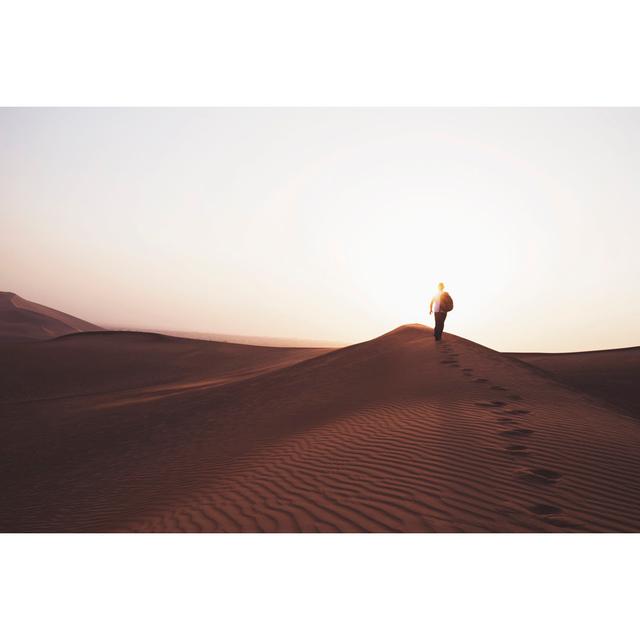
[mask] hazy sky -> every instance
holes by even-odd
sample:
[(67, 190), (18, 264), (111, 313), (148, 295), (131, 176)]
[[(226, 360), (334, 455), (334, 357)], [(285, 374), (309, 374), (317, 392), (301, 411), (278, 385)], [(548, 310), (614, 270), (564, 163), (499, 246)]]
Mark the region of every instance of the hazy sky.
[(564, 351), (640, 345), (640, 109), (244, 109), (0, 109), (0, 288), (100, 324), (255, 335), (300, 337), (351, 342), (371, 338), (405, 323), (428, 322), (428, 302), (438, 281), (444, 280), (456, 306), (447, 319), (447, 330), (500, 350)]

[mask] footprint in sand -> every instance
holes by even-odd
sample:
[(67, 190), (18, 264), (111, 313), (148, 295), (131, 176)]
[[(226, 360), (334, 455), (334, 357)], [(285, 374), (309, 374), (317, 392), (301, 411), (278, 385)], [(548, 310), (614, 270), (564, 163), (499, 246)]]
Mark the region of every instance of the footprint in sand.
[(490, 401), (486, 401), (476, 402), (475, 405), (480, 407), (491, 408), (497, 408), (505, 406), (507, 403), (502, 401), (496, 400), (492, 400)]
[(589, 531), (585, 526), (575, 522), (571, 521), (564, 517), (558, 516), (551, 514), (545, 517), (544, 516), (544, 521), (554, 526), (565, 529), (572, 529), (578, 531)]
[(528, 448), (524, 445), (513, 444), (506, 447), (503, 450), (510, 454), (521, 456), (525, 456), (529, 455)]
[(529, 483), (535, 484), (548, 485), (553, 484), (559, 480), (562, 477), (560, 473), (552, 470), (541, 468), (524, 468), (517, 471), (516, 474), (520, 479)]
[(506, 391), (508, 390), (504, 387), (497, 385), (495, 385), (491, 387), (492, 390), (501, 391)]
[(503, 430), (499, 432), (499, 435), (507, 437), (524, 437), (529, 435), (533, 433), (533, 430), (524, 428), (512, 428), (514, 429)]
[(530, 506), (529, 511), (538, 515), (555, 515), (561, 513), (562, 509), (556, 506), (548, 504), (542, 503), (538, 503)]
[(487, 383), (489, 380), (485, 378), (475, 378), (473, 381), (473, 382), (478, 383)]
[(523, 399), (520, 395), (516, 394), (511, 394), (507, 395), (507, 398), (514, 401), (519, 401)]
[(506, 411), (506, 413), (513, 415), (525, 415), (531, 413), (531, 411), (526, 409), (511, 409)]
[(502, 516), (509, 517), (514, 516), (521, 514), (521, 510), (516, 507), (512, 505), (509, 505), (496, 509), (496, 513)]

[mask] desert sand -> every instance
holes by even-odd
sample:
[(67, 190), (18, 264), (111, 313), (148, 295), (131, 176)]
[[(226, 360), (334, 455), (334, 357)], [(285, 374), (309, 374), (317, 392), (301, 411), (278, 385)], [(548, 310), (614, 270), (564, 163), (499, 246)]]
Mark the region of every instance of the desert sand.
[(515, 353), (511, 355), (551, 374), (557, 380), (603, 400), (635, 417), (640, 419), (640, 347), (585, 352), (565, 353)]
[(640, 421), (609, 402), (575, 389), (535, 367), (448, 333), (436, 344), (430, 328), (409, 324), (368, 342), (338, 349), (273, 348), (201, 341), (134, 332), (81, 333), (43, 341), (0, 344), (0, 444), (2, 448), (0, 530), (30, 532), (540, 532), (640, 531)]
[(19, 341), (48, 338), (60, 336), (74, 332), (100, 330), (100, 327), (65, 313), (25, 299), (12, 292), (0, 292), (0, 342)]

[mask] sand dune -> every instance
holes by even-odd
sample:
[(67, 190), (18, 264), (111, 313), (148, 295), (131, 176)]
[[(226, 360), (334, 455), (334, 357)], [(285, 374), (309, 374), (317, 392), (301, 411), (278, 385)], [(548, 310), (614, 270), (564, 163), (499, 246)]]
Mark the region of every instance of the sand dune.
[(14, 293), (8, 292), (0, 292), (0, 341), (5, 342), (50, 338), (76, 332), (100, 330), (101, 328), (83, 320), (56, 310), (24, 299)]
[(269, 348), (193, 341), (148, 334), (82, 334), (44, 342), (0, 347), (0, 354), (14, 371), (2, 380), (0, 445), (6, 455), (1, 470), (0, 531), (454, 531), (640, 531), (640, 423), (516, 360), (449, 334), (442, 343), (434, 343), (430, 329), (411, 324), (359, 345), (333, 350)]
[(317, 354), (325, 353), (328, 349), (269, 348), (177, 338), (160, 334), (118, 331), (114, 332), (101, 331), (88, 334), (73, 334), (43, 342), (3, 346), (4, 361), (11, 365), (0, 370), (0, 400), (30, 400), (68, 398), (87, 396), (96, 401), (101, 396), (112, 398), (116, 395), (159, 394), (161, 389), (180, 389), (201, 386), (210, 386), (261, 373), (275, 366), (283, 366)]
[(640, 346), (630, 348), (572, 353), (514, 353), (510, 355), (552, 374), (558, 380), (596, 397), (600, 398), (640, 419), (640, 355)]
[[(329, 340), (306, 339), (290, 337), (253, 336), (247, 335), (174, 330), (170, 329), (160, 329), (156, 327), (149, 329), (134, 327), (126, 327), (127, 331), (142, 332), (148, 332), (149, 330), (169, 336), (199, 340), (204, 340), (256, 346), (283, 347), (339, 348), (348, 345), (343, 342), (341, 343)], [(116, 326), (110, 327), (106, 326), (107, 329), (121, 330), (125, 327)]]

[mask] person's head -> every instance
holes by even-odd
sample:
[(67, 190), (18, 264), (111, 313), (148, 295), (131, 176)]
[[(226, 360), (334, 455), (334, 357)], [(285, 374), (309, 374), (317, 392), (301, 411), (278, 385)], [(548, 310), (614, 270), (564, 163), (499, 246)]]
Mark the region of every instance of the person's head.
[(438, 289), (441, 293), (443, 291), (445, 287), (444, 283), (440, 282), (439, 284), (438, 282)]

